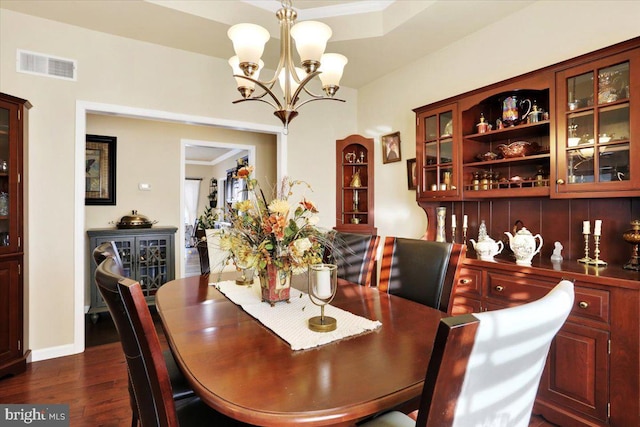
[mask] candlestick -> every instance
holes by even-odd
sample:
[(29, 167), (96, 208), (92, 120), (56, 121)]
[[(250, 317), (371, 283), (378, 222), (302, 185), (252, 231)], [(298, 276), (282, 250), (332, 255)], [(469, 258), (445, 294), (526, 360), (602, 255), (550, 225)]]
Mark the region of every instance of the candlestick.
[(594, 259), (588, 262), (588, 264), (597, 266), (606, 266), (608, 262), (602, 261), (604, 260), (599, 259), (600, 250), (599, 247), (600, 235), (596, 235), (594, 232)]
[(456, 228), (455, 223), (453, 223), (451, 229), (452, 227), (452, 243), (455, 243), (456, 239)]
[(601, 230), (602, 220), (595, 220), (594, 227), (594, 236), (600, 236), (601, 234)]
[[(591, 259), (589, 255), (589, 236), (588, 229), (583, 228), (583, 234), (585, 243), (585, 247), (584, 248), (585, 252), (585, 256), (583, 258), (576, 260), (581, 263), (588, 264), (591, 260)], [(588, 233), (584, 233), (585, 229)], [(588, 221), (585, 222), (588, 223)]]
[(463, 233), (463, 242), (462, 242), (466, 247), (467, 243), (467, 226), (465, 225), (464, 224), (462, 229)]
[(588, 235), (590, 234), (590, 221), (583, 221), (583, 234)]

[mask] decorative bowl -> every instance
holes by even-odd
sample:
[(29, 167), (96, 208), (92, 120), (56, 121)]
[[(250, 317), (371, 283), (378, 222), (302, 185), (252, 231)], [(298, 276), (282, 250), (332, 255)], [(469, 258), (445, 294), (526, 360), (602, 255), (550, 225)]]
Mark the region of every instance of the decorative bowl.
[(540, 150), (540, 146), (535, 142), (521, 141), (517, 141), (506, 145), (507, 144), (502, 144), (496, 147), (498, 151), (503, 158), (507, 158), (522, 157), (531, 155), (535, 154)]
[(481, 161), (489, 161), (494, 160), (498, 158), (498, 155), (492, 152), (488, 152), (486, 153), (477, 155), (477, 159)]

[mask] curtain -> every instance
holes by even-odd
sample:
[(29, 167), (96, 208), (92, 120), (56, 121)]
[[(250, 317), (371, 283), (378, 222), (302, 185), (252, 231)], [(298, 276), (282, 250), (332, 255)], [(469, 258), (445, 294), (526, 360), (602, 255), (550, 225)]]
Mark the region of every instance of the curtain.
[(186, 178), (184, 184), (184, 188), (185, 210), (184, 216), (185, 225), (189, 226), (193, 226), (198, 216), (198, 212), (197, 211), (201, 180), (199, 179), (192, 179)]

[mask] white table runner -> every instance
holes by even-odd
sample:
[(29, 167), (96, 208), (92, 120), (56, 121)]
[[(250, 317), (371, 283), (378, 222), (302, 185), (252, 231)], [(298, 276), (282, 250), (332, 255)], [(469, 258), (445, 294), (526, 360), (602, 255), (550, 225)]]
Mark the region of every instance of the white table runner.
[(320, 308), (312, 303), (306, 293), (293, 288), (291, 290), (289, 303), (280, 302), (272, 306), (261, 301), (260, 286), (257, 282), (250, 286), (240, 286), (231, 281), (209, 283), (218, 289), (229, 299), (288, 343), (293, 350), (301, 350), (315, 347), (348, 337), (360, 334), (377, 329), (383, 325), (378, 321), (373, 321), (330, 305), (325, 306), (325, 315), (335, 318), (337, 322), (337, 329), (329, 332), (317, 332), (309, 330), (307, 323), (309, 318), (320, 315)]

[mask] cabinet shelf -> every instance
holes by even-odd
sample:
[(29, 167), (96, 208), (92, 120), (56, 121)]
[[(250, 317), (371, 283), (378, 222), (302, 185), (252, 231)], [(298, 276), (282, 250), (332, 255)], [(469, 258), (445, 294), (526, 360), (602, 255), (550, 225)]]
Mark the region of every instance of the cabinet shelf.
[(493, 130), (483, 133), (476, 133), (464, 135), (464, 139), (471, 139), (480, 142), (489, 142), (510, 139), (544, 136), (549, 134), (549, 120), (528, 124), (523, 124), (516, 126)]
[(485, 167), (493, 165), (503, 165), (509, 163), (540, 163), (540, 160), (546, 160), (550, 159), (550, 153), (545, 153), (528, 156), (511, 158), (507, 158), (485, 161), (481, 161), (465, 163), (462, 165), (465, 167)]

